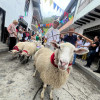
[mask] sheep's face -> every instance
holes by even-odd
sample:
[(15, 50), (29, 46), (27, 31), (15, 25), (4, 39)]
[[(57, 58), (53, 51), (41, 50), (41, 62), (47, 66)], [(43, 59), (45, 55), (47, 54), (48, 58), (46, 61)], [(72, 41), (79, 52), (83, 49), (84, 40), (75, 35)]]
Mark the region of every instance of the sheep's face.
[(58, 68), (62, 70), (67, 70), (68, 66), (69, 68), (69, 63), (72, 63), (73, 56), (75, 47), (71, 44), (67, 43), (69, 44), (63, 44), (59, 45), (58, 52)]
[(70, 62), (71, 64), (73, 60), (73, 56), (75, 52), (77, 54), (80, 55), (88, 53), (88, 50), (84, 49), (76, 49), (75, 46), (70, 43), (64, 43), (60, 44), (60, 45), (54, 42), (51, 42), (54, 47), (56, 48), (55, 55), (55, 62), (58, 66), (59, 69), (63, 70), (67, 70), (69, 66)]
[(19, 55), (19, 51), (15, 50), (11, 50), (10, 52), (12, 55), (12, 57), (17, 57)]

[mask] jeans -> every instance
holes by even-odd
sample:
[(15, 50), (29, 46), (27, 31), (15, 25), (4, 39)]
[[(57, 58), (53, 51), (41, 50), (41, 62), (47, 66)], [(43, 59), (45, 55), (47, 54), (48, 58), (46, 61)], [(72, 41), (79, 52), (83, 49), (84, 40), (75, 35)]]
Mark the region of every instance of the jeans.
[(87, 56), (87, 66), (91, 66), (92, 62), (93, 62), (96, 51), (94, 50), (90, 50)]
[(77, 54), (74, 54), (73, 63), (71, 64), (75, 64), (75, 62)]

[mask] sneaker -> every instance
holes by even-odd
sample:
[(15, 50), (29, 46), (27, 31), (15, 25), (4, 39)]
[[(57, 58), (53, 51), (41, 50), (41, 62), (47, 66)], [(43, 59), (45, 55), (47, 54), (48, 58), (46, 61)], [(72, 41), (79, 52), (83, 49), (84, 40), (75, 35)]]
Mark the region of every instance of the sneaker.
[(100, 73), (100, 71), (98, 70), (96, 70), (92, 72)]

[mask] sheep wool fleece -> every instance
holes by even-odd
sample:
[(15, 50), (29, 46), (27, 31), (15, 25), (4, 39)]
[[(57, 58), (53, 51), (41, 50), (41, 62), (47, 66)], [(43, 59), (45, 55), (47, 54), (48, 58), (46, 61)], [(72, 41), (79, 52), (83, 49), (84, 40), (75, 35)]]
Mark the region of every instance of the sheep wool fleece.
[(44, 83), (49, 85), (53, 88), (59, 88), (66, 83), (66, 79), (67, 79), (69, 75), (67, 71), (64, 71), (60, 70), (52, 65), (50, 59), (51, 56), (53, 52), (49, 49), (47, 48), (42, 48), (38, 51), (37, 51), (34, 57), (34, 62), (36, 69), (40, 73), (40, 77)]

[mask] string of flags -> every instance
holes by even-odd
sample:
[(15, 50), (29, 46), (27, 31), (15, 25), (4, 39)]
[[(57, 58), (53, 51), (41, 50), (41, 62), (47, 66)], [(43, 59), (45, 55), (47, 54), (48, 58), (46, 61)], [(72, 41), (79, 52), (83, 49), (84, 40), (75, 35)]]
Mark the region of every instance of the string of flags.
[[(61, 13), (61, 11), (64, 12), (64, 10), (57, 5), (53, 0), (50, 0), (49, 2), (51, 7), (52, 3), (53, 5), (53, 9), (56, 9), (57, 7), (57, 12), (59, 9)], [(44, 1), (47, 2), (47, 0)]]
[[(66, 15), (66, 18), (58, 22), (61, 24), (65, 24), (64, 23), (69, 21), (73, 19), (73, 16), (69, 14), (66, 12), (64, 12), (64, 18)], [(53, 23), (50, 23), (46, 24), (40, 24), (36, 25), (37, 28), (42, 27), (49, 27), (53, 26)]]

